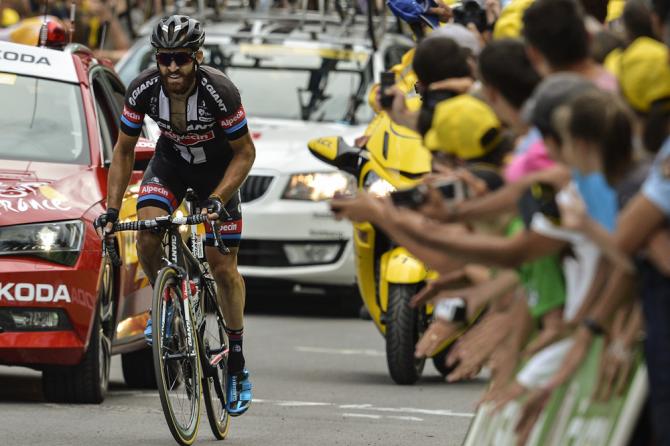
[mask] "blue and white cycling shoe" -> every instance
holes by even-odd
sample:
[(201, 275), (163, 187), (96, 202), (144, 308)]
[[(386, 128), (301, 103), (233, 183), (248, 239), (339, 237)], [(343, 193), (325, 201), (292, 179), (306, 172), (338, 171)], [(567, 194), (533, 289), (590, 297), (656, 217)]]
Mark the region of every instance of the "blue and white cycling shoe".
[(151, 346), (153, 341), (152, 336), (152, 320), (151, 315), (150, 317), (147, 321), (147, 323), (146, 327), (144, 331), (145, 342), (150, 346)]
[[(171, 335), (171, 328), (173, 316), (173, 307), (170, 301), (167, 308), (166, 323), (165, 333), (164, 334), (165, 338), (169, 338)], [(152, 334), (152, 316), (151, 314), (149, 319), (148, 319), (146, 327), (144, 331), (145, 342), (151, 347), (153, 341)]]
[(249, 378), (249, 371), (245, 369), (236, 375), (228, 374), (227, 385), (226, 411), (232, 416), (239, 416), (245, 413), (251, 404), (252, 400), (252, 385)]

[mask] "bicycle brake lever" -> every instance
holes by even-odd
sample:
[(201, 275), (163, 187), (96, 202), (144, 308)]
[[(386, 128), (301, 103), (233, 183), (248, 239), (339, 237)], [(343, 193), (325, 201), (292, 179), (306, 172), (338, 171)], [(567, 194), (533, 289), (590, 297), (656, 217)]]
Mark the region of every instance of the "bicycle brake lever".
[(107, 235), (105, 234), (102, 241), (102, 246), (103, 256), (107, 256), (110, 260), (113, 266), (118, 267), (122, 265), (122, 261), (120, 257), (116, 251), (116, 248), (112, 240), (111, 242), (106, 239)]
[[(222, 254), (226, 255), (230, 253), (229, 249), (223, 242), (220, 235), (219, 228), (218, 224), (213, 220), (210, 224), (212, 228), (212, 233), (213, 231), (215, 241), (215, 245)], [(226, 212), (224, 208), (224, 212)]]

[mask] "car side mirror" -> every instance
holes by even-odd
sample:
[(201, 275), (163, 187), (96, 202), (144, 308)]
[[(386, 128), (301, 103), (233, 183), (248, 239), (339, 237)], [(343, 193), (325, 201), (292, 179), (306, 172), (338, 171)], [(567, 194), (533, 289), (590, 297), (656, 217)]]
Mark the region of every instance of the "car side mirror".
[(133, 170), (144, 171), (147, 167), (149, 162), (153, 156), (155, 152), (155, 142), (142, 137), (140, 137), (135, 147), (135, 160)]
[(311, 140), (308, 143), (308, 147), (311, 153), (319, 159), (343, 171), (351, 174), (357, 177), (364, 162), (367, 158), (367, 152), (362, 149), (348, 145), (341, 137), (324, 137)]

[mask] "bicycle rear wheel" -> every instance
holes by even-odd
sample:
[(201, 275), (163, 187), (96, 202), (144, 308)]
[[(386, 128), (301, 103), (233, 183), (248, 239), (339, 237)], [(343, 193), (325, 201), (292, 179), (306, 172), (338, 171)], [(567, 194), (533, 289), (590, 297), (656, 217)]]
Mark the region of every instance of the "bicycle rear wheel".
[(165, 267), (159, 272), (154, 289), (152, 310), (153, 324), (153, 345), (154, 365), (159, 394), (166, 421), (175, 440), (185, 446), (191, 445), (195, 440), (199, 426), (202, 388), (198, 344), (191, 311), (187, 300), (183, 300), (181, 281), (176, 270), (170, 267)]
[(205, 321), (200, 331), (203, 365), (203, 394), (209, 422), (213, 435), (220, 440), (224, 440), (229, 430), (230, 418), (226, 408), (226, 389), (227, 377), (228, 341), (225, 330), (225, 324), (214, 298), (207, 291), (203, 291), (205, 315)]

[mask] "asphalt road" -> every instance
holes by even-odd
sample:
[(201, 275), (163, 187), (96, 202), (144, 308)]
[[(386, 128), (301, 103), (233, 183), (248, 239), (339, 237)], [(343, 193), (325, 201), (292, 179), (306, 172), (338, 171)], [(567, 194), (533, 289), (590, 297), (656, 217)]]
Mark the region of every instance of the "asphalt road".
[[(297, 313), (286, 309), (303, 305), (296, 299), (258, 308), (246, 318), (245, 351), (254, 386), (255, 401), (247, 414), (232, 421), (229, 437), (221, 445), (267, 446), (394, 445), (461, 445), (472, 419), (473, 407), (483, 388), (483, 383), (476, 381), (454, 385), (444, 383), (431, 364), (427, 363), (423, 379), (416, 386), (396, 386), (387, 374), (383, 340), (369, 321), (328, 315), (316, 303)], [(111, 390), (103, 404), (79, 406), (45, 403), (41, 394), (40, 373), (28, 369), (0, 367), (0, 445), (26, 445), (73, 446), (170, 445), (174, 444), (164, 420), (157, 393), (130, 389), (124, 386), (119, 358), (113, 359)], [(204, 408), (197, 444), (216, 444), (207, 424)]]

